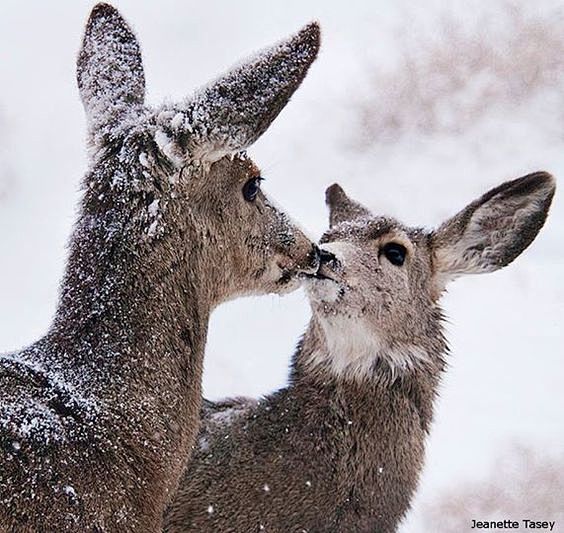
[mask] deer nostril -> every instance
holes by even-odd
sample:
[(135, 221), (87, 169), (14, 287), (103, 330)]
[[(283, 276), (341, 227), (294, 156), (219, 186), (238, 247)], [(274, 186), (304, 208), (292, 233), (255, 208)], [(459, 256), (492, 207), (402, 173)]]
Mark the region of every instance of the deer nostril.
[(330, 252), (326, 250), (322, 249), (320, 249), (320, 259), (321, 263), (327, 263), (331, 262), (336, 261), (336, 256)]
[(309, 255), (309, 257), (311, 261), (311, 263), (318, 265), (320, 263), (321, 259), (321, 251), (319, 247), (314, 243), (312, 246), (312, 250)]

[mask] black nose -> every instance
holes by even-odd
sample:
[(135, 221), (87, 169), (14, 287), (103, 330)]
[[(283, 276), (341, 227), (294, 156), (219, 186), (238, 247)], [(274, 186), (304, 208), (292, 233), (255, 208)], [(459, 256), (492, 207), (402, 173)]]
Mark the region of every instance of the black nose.
[(335, 261), (336, 261), (336, 259), (335, 255), (328, 251), (323, 249), (320, 249), (320, 253), (319, 255), (321, 263), (329, 263)]
[(308, 254), (309, 260), (311, 265), (319, 265), (319, 264), (321, 260), (321, 251), (319, 247), (314, 243), (313, 243), (311, 252)]

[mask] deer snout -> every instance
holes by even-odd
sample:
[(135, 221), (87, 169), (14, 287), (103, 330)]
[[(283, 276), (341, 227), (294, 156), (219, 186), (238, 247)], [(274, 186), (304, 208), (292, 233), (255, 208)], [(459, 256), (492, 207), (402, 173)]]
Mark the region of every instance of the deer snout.
[(307, 271), (316, 272), (320, 266), (321, 260), (321, 251), (317, 244), (313, 243), (311, 251), (307, 254), (307, 267), (303, 270)]
[(284, 283), (287, 283), (296, 276), (300, 277), (303, 276), (314, 275), (318, 270), (321, 264), (320, 257), (320, 249), (314, 242), (306, 253), (305, 250), (299, 259), (295, 259), (292, 257), (286, 257), (278, 262), (278, 267), (282, 270), (283, 274), (280, 280)]
[(341, 273), (342, 267), (341, 263), (334, 253), (322, 248), (319, 250), (320, 256), (319, 267), (315, 275), (318, 279), (329, 279), (337, 282), (341, 277)]
[(337, 260), (336, 256), (332, 253), (331, 252), (324, 249), (319, 249), (319, 253), (320, 261), (321, 263), (325, 263), (336, 262)]

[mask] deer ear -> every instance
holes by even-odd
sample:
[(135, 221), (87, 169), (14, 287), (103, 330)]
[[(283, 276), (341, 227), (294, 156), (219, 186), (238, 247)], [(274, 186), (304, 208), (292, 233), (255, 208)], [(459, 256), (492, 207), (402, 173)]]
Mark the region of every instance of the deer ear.
[(371, 216), (370, 212), (360, 204), (350, 199), (340, 185), (336, 183), (327, 188), (326, 193), (326, 203), (329, 209), (329, 216), (330, 228), (344, 221), (350, 221), (357, 218)]
[(436, 271), (442, 285), (447, 281), (461, 275), (492, 272), (509, 264), (531, 244), (544, 224), (555, 190), (555, 180), (549, 173), (537, 172), (503, 184), (489, 191), (439, 227), (432, 235), (432, 242)]
[(94, 136), (106, 136), (134, 110), (138, 110), (144, 104), (145, 80), (140, 49), (136, 38), (129, 26), (116, 9), (107, 4), (101, 3), (94, 7), (87, 23), (77, 63), (77, 78), (80, 94), (87, 116), (90, 134)]
[(192, 123), (189, 143), (195, 155), (211, 160), (217, 160), (228, 153), (243, 150), (257, 140), (282, 110), (303, 80), (310, 66), (317, 56), (320, 44), (320, 29), (318, 24), (314, 22), (304, 27), (299, 33), (260, 53), (255, 57), (241, 64), (197, 93), (195, 97), (187, 102), (187, 114)]

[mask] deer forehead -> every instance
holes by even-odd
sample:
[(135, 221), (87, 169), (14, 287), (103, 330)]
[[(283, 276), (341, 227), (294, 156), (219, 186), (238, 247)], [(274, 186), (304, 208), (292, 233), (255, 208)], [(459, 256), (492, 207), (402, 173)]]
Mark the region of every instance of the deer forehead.
[(243, 178), (256, 177), (260, 176), (261, 174), (260, 168), (258, 166), (253, 160), (244, 153), (238, 153), (231, 158), (238, 166), (241, 172)]
[(260, 169), (249, 157), (244, 154), (236, 154), (232, 156), (226, 156), (211, 165), (209, 170), (209, 174), (212, 179), (226, 179), (238, 183), (246, 180), (252, 177), (256, 177), (260, 176)]
[(410, 255), (423, 251), (429, 251), (429, 233), (421, 228), (410, 228), (391, 218), (387, 217), (369, 218), (364, 217), (348, 221), (342, 222), (329, 230), (323, 235), (320, 241), (323, 247), (331, 250), (346, 249), (346, 244), (353, 244), (361, 250), (376, 251), (380, 246), (389, 242), (400, 244), (405, 247)]

